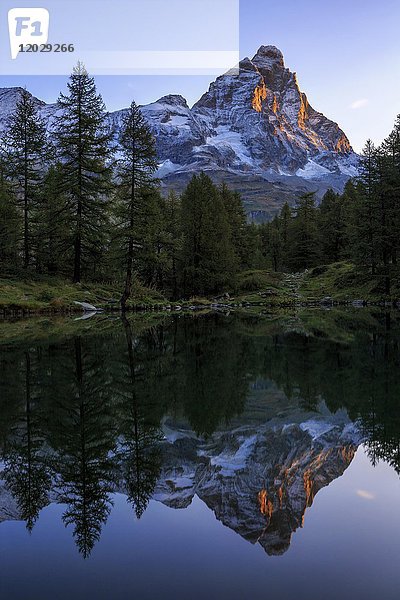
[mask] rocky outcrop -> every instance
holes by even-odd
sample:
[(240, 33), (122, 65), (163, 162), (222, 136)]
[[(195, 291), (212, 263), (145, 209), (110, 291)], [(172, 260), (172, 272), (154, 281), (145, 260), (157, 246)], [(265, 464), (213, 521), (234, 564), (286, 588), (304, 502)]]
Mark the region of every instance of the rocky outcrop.
[(235, 156), (229, 163), (232, 169), (262, 173), (273, 171), (283, 174), (313, 175), (320, 176), (327, 172), (348, 173), (355, 162), (354, 154), (347, 138), (339, 126), (311, 107), (305, 94), (300, 91), (296, 74), (285, 67), (282, 53), (274, 46), (262, 46), (252, 60), (246, 58), (239, 64), (239, 75), (227, 73), (212, 83), (207, 93), (194, 105), (192, 112), (208, 134), (206, 147), (215, 147), (222, 155), (216, 165), (225, 168), (224, 156), (229, 148), (234, 151)]

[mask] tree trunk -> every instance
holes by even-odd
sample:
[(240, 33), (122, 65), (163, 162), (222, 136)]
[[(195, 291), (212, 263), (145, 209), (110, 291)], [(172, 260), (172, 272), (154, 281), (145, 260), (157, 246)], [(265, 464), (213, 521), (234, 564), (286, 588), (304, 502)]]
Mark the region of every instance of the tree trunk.
[(80, 90), (79, 97), (78, 118), (79, 120), (78, 124), (79, 130), (79, 155), (78, 159), (79, 163), (78, 170), (78, 193), (76, 219), (77, 217), (74, 245), (74, 268), (73, 283), (80, 283), (81, 279), (82, 242), (82, 176), (83, 178), (82, 169), (82, 153), (83, 133), (82, 124), (81, 105), (82, 99)]
[(25, 191), (24, 204), (24, 269), (27, 269), (29, 266), (29, 226), (28, 205), (28, 201), (27, 194)]
[(27, 269), (29, 265), (29, 220), (28, 185), (28, 159), (27, 136), (27, 129), (26, 122), (25, 120), (24, 129), (25, 138), (24, 141), (24, 268)]
[(130, 230), (128, 245), (127, 268), (126, 272), (125, 287), (121, 299), (121, 309), (123, 313), (126, 312), (126, 304), (131, 295), (132, 290), (133, 270), (133, 261), (134, 247), (133, 230), (134, 224), (135, 202), (136, 180), (136, 152), (135, 139), (133, 139), (131, 161), (131, 172), (130, 177), (131, 177), (130, 200), (130, 216), (129, 220)]
[(74, 243), (74, 268), (73, 283), (79, 283), (81, 279), (81, 256), (82, 250), (81, 227), (81, 218), (82, 210), (81, 201), (79, 198), (78, 202), (77, 217), (77, 226)]
[(126, 273), (125, 286), (124, 291), (121, 298), (121, 308), (122, 312), (126, 312), (126, 304), (131, 295), (132, 290), (133, 270), (133, 240), (132, 236), (130, 236), (128, 248), (128, 260)]

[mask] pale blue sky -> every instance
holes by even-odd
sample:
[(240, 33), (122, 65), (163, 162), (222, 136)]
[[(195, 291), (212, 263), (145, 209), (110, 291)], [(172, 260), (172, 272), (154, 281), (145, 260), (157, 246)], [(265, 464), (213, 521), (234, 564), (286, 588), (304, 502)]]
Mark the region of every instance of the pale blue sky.
[[(306, 92), (313, 107), (339, 123), (357, 151), (369, 136), (378, 143), (389, 133), (396, 115), (400, 112), (400, 37), (399, 33), (400, 13), (400, 0), (272, 0), (241, 0), (240, 21), (240, 56), (253, 56), (260, 45), (274, 44), (284, 52), (286, 66), (297, 72), (301, 89)], [(181, 93), (192, 105), (207, 88), (212, 78), (208, 76), (169, 76), (117, 77), (97, 77), (98, 86), (109, 109), (113, 110), (127, 106), (133, 97), (138, 103), (152, 102), (166, 93)], [(60, 90), (65, 87), (66, 77), (20, 77), (0, 77), (0, 86), (24, 85), (37, 96), (47, 101), (55, 101)]]

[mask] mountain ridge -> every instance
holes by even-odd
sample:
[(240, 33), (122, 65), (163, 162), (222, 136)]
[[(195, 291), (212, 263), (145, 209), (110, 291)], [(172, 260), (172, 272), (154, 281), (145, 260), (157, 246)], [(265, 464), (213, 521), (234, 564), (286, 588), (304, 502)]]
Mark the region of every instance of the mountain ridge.
[[(282, 52), (274, 46), (261, 46), (252, 59), (246, 57), (239, 64), (238, 69), (229, 71), (210, 84), (209, 88), (193, 106), (189, 107), (186, 99), (178, 94), (169, 94), (151, 103), (140, 107), (155, 137), (159, 163), (157, 175), (166, 191), (172, 187), (180, 193), (194, 172), (205, 171), (217, 182), (225, 180), (242, 194), (246, 210), (250, 216), (257, 214), (256, 220), (266, 220), (280, 208), (285, 201), (293, 205), (297, 197), (311, 190), (320, 198), (329, 187), (340, 193), (349, 178), (357, 175), (359, 157), (353, 150), (346, 135), (337, 123), (327, 118), (311, 106), (305, 93), (301, 91), (296, 74), (286, 67)], [(0, 132), (4, 130), (6, 121), (14, 108), (22, 88), (0, 88)], [(57, 103), (47, 104), (36, 98), (38, 108), (51, 130), (51, 125), (58, 108)], [(110, 125), (118, 131), (126, 108), (108, 113)]]

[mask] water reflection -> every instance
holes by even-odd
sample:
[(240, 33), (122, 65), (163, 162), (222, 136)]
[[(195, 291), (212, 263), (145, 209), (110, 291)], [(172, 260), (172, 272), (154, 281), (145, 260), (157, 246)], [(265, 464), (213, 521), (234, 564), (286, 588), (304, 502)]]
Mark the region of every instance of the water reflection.
[(247, 540), (261, 545), (268, 554), (282, 554), (288, 549), (293, 532), (303, 524), (304, 515), (318, 491), (343, 474), (360, 444), (365, 443), (372, 464), (383, 459), (400, 474), (400, 419), (397, 407), (400, 388), (399, 353), (399, 321), (394, 316), (364, 313), (361, 325), (349, 313), (311, 314), (299, 318), (270, 319), (246, 316), (175, 317), (147, 327), (130, 320), (93, 319), (85, 328), (64, 332), (44, 341), (23, 338), (0, 346), (0, 437), (2, 460), (0, 491), (0, 520), (21, 519), (31, 532), (43, 507), (53, 502), (64, 505), (63, 522), (70, 529), (80, 553), (88, 558), (112, 509), (113, 492), (124, 492), (136, 518), (141, 518), (152, 498), (174, 508), (186, 508), (196, 494), (215, 514), (218, 519)]

